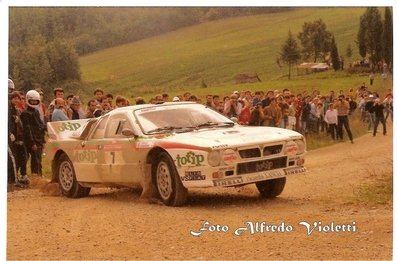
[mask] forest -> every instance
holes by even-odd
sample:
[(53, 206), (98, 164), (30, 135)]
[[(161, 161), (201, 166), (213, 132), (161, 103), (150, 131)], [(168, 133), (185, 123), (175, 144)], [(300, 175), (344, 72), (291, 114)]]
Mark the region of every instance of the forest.
[(252, 15), (287, 11), (292, 8), (251, 8), (247, 7), (231, 8), (186, 8), (182, 7), (176, 8), (149, 8), (120, 7), (106, 8), (94, 7), (34, 8), (15, 7), (9, 9), (9, 76), (21, 90), (27, 90), (38, 87), (45, 89), (55, 85), (61, 85), (69, 89), (78, 88), (81, 76), (79, 66), (78, 57), (103, 49), (155, 36), (181, 28), (204, 22), (235, 16)]

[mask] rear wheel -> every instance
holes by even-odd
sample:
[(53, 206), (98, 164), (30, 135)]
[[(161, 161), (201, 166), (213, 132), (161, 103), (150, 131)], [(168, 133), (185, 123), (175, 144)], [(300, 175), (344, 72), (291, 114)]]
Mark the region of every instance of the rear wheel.
[(68, 158), (66, 154), (62, 154), (59, 158), (58, 163), (58, 180), (60, 185), (61, 193), (67, 197), (74, 198), (87, 197), (91, 189), (92, 188), (83, 187), (78, 183), (76, 177), (73, 165), (69, 158)]
[(165, 205), (172, 206), (178, 206), (182, 205), (186, 202), (187, 198), (187, 189), (183, 185), (178, 174), (174, 164), (172, 160), (168, 154), (163, 152), (164, 153), (160, 153), (153, 164), (152, 170), (153, 178), (158, 195), (160, 199)]
[(256, 183), (257, 188), (261, 194), (264, 198), (274, 198), (281, 194), (285, 186), (286, 182), (286, 176), (282, 178), (274, 179), (262, 181)]

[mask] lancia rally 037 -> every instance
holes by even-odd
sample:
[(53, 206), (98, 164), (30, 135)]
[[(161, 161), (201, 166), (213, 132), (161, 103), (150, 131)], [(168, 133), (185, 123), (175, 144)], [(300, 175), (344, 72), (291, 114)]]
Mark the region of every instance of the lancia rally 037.
[(177, 102), (153, 105), (149, 104), (118, 108), (98, 118), (69, 121), (49, 122), (47, 127), (49, 136), (46, 150), (52, 165), (52, 181), (59, 182), (62, 194), (68, 197), (75, 198), (87, 196), (93, 186), (112, 186), (143, 187), (143, 192), (152, 191), (165, 205), (176, 206), (186, 203), (188, 189), (208, 187), (235, 187), (254, 183), (262, 196), (266, 198), (276, 197), (283, 191), (287, 176), (305, 172), (304, 161), (306, 146), (304, 136), (294, 131), (281, 128), (242, 126), (206, 106), (190, 102)]

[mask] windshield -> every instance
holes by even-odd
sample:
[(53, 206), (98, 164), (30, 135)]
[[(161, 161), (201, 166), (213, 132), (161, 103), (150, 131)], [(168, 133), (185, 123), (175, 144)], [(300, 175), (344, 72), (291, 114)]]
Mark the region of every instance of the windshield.
[(171, 131), (180, 132), (190, 131), (201, 128), (222, 127), (229, 127), (234, 125), (233, 122), (224, 116), (211, 109), (199, 104), (165, 104), (161, 106), (140, 109), (135, 112), (136, 117), (140, 126), (141, 126), (143, 133), (148, 134)]

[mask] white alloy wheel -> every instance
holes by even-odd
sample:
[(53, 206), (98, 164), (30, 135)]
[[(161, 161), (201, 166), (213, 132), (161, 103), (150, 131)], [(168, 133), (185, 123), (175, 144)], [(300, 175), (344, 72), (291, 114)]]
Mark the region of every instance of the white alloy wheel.
[(70, 191), (72, 188), (74, 180), (73, 181), (74, 176), (74, 172), (70, 162), (68, 161), (62, 161), (59, 168), (59, 180), (60, 184), (65, 191)]
[(83, 187), (78, 183), (75, 171), (72, 163), (66, 154), (61, 154), (58, 159), (57, 170), (56, 172), (58, 176), (57, 178), (60, 185), (60, 189), (63, 195), (67, 197), (74, 198), (79, 198), (88, 196), (90, 192), (91, 188), (89, 187)]
[(158, 191), (160, 195), (163, 200), (167, 200), (171, 197), (172, 191), (172, 180), (171, 173), (168, 166), (166, 162), (162, 161), (157, 165), (157, 171), (156, 175), (157, 179), (157, 185)]

